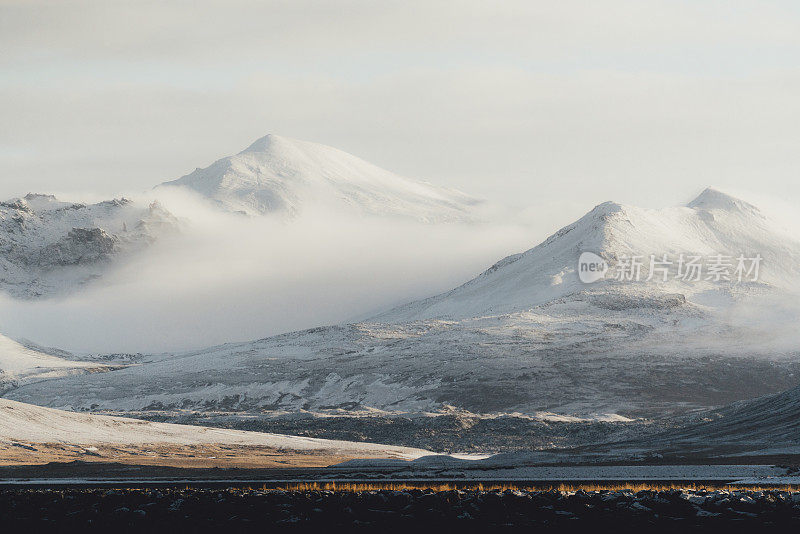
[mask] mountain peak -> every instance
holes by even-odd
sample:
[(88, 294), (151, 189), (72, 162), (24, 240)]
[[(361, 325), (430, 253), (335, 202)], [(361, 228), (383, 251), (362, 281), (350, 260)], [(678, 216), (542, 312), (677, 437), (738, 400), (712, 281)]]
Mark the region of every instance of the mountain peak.
[(711, 210), (739, 211), (758, 212), (757, 208), (750, 204), (713, 188), (708, 187), (698, 196), (687, 205), (687, 207), (698, 209)]
[[(374, 318), (380, 322), (414, 321), (435, 318), (457, 319), (518, 312), (561, 300), (571, 295), (585, 295), (590, 292), (592, 301), (621, 310), (639, 298), (630, 295), (648, 295), (646, 305), (670, 307), (710, 291), (735, 292), (740, 289), (735, 281), (705, 277), (695, 280), (677, 277), (678, 256), (697, 256), (705, 261), (718, 255), (734, 258), (741, 254), (759, 254), (764, 260), (764, 268), (756, 281), (761, 291), (769, 287), (783, 287), (794, 283), (800, 255), (800, 242), (787, 240), (781, 230), (748, 203), (708, 188), (687, 207), (672, 207), (653, 209), (608, 202), (598, 205), (577, 221), (560, 229), (537, 246), (499, 261), (481, 275), (448, 292), (391, 310)], [(624, 258), (641, 260), (641, 278), (616, 279), (612, 273), (590, 288), (579, 276), (578, 260), (587, 251), (604, 259), (610, 267)], [(650, 258), (661, 258), (669, 256), (669, 279), (650, 278)]]
[(163, 185), (189, 188), (201, 194), (225, 210), (253, 215), (278, 214), (293, 217), (309, 209), (333, 210), (344, 213), (412, 218), (424, 222), (449, 222), (478, 220), (476, 208), (481, 202), (458, 191), (406, 178), (380, 168), (353, 155), (326, 145), (269, 134), (258, 139), (240, 153), (220, 159), (211, 165)]
[(616, 213), (623, 212), (625, 211), (625, 206), (616, 202), (610, 201), (606, 201), (594, 207), (587, 215), (593, 217), (606, 218)]
[(287, 141), (289, 139), (273, 134), (268, 134), (262, 137), (261, 137), (256, 140), (244, 150), (239, 153), (262, 152), (266, 152), (277, 143)]

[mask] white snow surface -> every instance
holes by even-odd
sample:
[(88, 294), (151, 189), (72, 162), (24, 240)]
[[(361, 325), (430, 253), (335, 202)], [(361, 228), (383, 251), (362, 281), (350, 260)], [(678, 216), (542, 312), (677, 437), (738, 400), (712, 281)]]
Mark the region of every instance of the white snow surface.
[(0, 289), (15, 297), (31, 298), (64, 294), (102, 276), (113, 262), (143, 249), (163, 233), (177, 228), (177, 220), (157, 203), (141, 205), (124, 198), (90, 204), (63, 202), (51, 195), (29, 194), (24, 197), (0, 203)]
[(210, 444), (260, 446), (299, 451), (321, 451), (385, 455), (390, 458), (414, 459), (431, 453), (424, 450), (367, 443), (319, 439), (284, 435), (142, 421), (128, 418), (69, 412), (29, 405), (0, 398), (0, 442), (61, 443), (84, 445), (111, 444), (141, 445), (158, 443), (184, 445)]
[(49, 379), (87, 372), (105, 371), (109, 368), (105, 365), (89, 361), (74, 361), (27, 347), (5, 336), (0, 335), (0, 393), (12, 388), (36, 381)]
[(276, 214), (291, 218), (306, 210), (326, 208), (349, 213), (403, 217), (425, 222), (471, 221), (476, 219), (476, 209), (482, 202), (457, 191), (402, 177), (340, 150), (324, 145), (268, 134), (257, 140), (240, 153), (220, 159), (208, 167), (197, 170), (174, 181), (166, 182), (162, 186), (189, 188), (226, 210), (253, 215)]

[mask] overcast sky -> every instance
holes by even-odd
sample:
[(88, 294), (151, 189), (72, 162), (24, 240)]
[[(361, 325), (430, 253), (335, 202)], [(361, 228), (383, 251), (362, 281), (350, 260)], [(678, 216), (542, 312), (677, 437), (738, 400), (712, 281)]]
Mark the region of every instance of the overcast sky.
[(459, 188), (478, 196), (528, 207), (562, 206), (565, 219), (608, 199), (654, 207), (684, 201), (708, 184), (734, 191), (762, 191), (795, 203), (800, 200), (800, 3), (765, 1), (535, 1), (503, 2), (325, 1), (17, 2), (0, 0), (0, 197), (19, 196), (29, 191), (113, 195), (173, 179), (239, 150), (267, 132), (333, 145), (401, 174)]

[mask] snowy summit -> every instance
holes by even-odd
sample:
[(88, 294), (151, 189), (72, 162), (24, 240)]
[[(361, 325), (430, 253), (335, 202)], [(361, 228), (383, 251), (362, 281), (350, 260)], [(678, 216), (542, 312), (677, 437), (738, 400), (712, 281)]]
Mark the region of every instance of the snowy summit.
[(268, 134), (257, 140), (240, 153), (220, 159), (209, 166), (162, 185), (188, 188), (200, 194), (226, 210), (252, 215), (277, 214), (292, 218), (298, 215), (311, 204), (361, 215), (397, 216), (427, 222), (469, 221), (475, 219), (474, 210), (481, 202), (461, 192), (405, 178), (380, 168), (359, 158), (332, 147)]
[[(438, 318), (463, 318), (495, 313), (519, 312), (559, 299), (591, 291), (595, 298), (617, 306), (620, 297), (640, 302), (669, 295), (689, 299), (714, 292), (739, 292), (748, 286), (771, 287), (792, 287), (800, 271), (800, 243), (749, 203), (709, 188), (685, 206), (649, 209), (609, 202), (598, 205), (579, 220), (561, 229), (537, 246), (525, 252), (504, 258), (476, 278), (446, 293), (400, 307), (377, 318), (390, 322)], [(679, 259), (695, 257), (710, 260), (719, 255), (730, 261), (727, 277), (733, 275), (735, 258), (761, 256), (758, 284), (732, 284), (724, 280), (710, 280), (707, 271), (694, 280), (680, 273)], [(580, 254), (587, 251), (598, 254), (612, 265), (618, 265), (627, 258), (639, 258), (641, 269), (635, 280), (617, 281), (612, 273), (594, 286), (581, 283), (577, 272), (577, 262)], [(650, 276), (650, 257), (660, 260), (666, 256), (669, 263), (667, 281), (662, 281), (662, 275)]]

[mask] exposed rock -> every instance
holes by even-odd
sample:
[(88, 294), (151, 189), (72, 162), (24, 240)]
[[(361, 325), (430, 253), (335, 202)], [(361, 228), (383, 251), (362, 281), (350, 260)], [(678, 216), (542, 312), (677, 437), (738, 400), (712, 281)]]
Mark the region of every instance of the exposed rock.
[(115, 199), (93, 204), (62, 202), (52, 195), (29, 193), (23, 198), (0, 203), (0, 289), (16, 297), (29, 298), (64, 293), (100, 276), (120, 256), (138, 251), (153, 242), (158, 236), (177, 228), (178, 220), (156, 202), (145, 208), (126, 198)]

